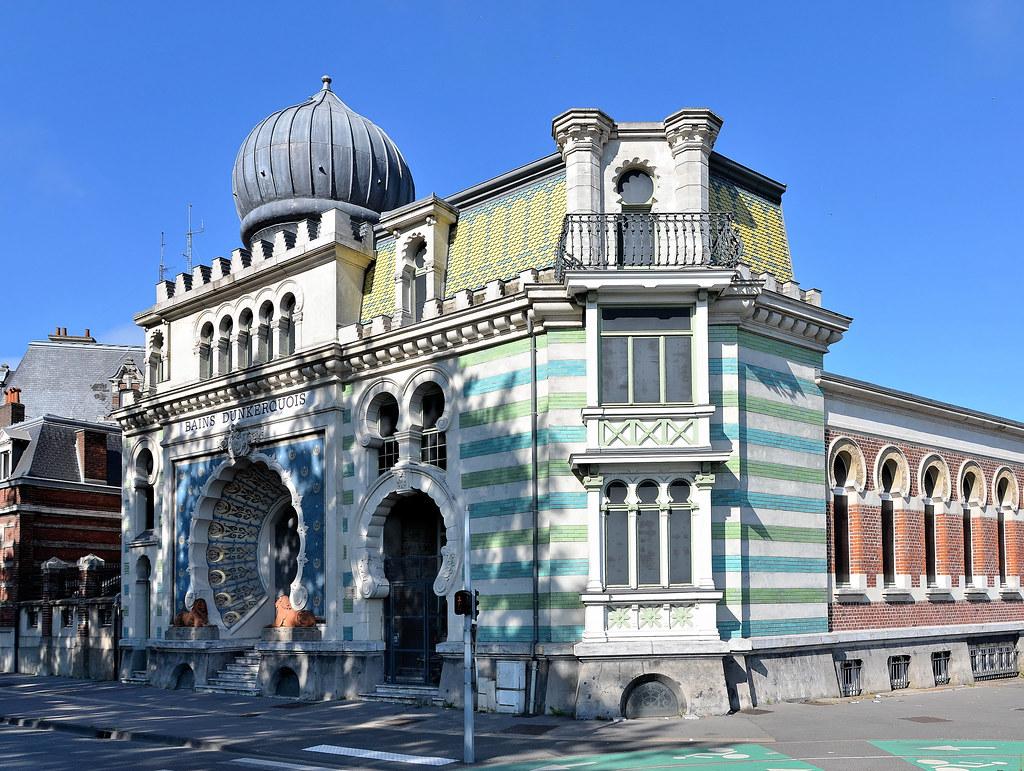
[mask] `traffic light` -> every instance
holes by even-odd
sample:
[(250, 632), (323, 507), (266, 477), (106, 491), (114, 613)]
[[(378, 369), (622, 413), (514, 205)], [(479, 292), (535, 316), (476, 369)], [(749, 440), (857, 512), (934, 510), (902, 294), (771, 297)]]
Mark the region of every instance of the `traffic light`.
[(458, 615), (471, 615), (474, 619), (478, 617), (479, 613), (479, 591), (471, 592), (467, 590), (459, 590), (455, 592), (454, 603), (454, 612)]

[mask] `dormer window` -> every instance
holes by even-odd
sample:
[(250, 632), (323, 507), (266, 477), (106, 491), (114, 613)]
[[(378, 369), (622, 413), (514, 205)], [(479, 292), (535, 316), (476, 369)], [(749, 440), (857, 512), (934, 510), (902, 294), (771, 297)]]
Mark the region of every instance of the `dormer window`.
[(8, 450), (0, 452), (0, 480), (9, 478), (12, 472), (11, 452)]
[(424, 308), (427, 298), (429, 270), (426, 259), (427, 255), (427, 243), (421, 239), (414, 248), (410, 262), (403, 270), (402, 277), (402, 288), (403, 308), (413, 322), (422, 321)]

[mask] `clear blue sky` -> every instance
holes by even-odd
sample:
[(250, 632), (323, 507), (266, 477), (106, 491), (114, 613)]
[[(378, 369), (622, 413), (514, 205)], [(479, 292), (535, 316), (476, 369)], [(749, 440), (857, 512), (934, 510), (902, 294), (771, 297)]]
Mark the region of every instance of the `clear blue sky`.
[(659, 120), (681, 106), (712, 106), (726, 121), (716, 149), (790, 186), (783, 202), (798, 281), (823, 289), (825, 306), (856, 318), (850, 333), (825, 360), (829, 370), (1023, 420), (1019, 293), (1023, 275), (1020, 234), (1024, 196), (1024, 2), (588, 3), (540, 3), (4, 3), (0, 8), (4, 40), (0, 54), (0, 255), (3, 320), (0, 326), (0, 361), (15, 362), (31, 339), (41, 339), (58, 324), (79, 331), (88, 326), (107, 342), (134, 341), (131, 316), (153, 303), (161, 231), (166, 231), (172, 272), (181, 270), (187, 200), (207, 227), (195, 244), (201, 262), (230, 251), (240, 240), (229, 180), (235, 152), (249, 129), (267, 113), (313, 94), (326, 71), (342, 99), (386, 129), (403, 151), (414, 173), (418, 194), (448, 194), (551, 152), (550, 119), (568, 106), (598, 106), (619, 120)]

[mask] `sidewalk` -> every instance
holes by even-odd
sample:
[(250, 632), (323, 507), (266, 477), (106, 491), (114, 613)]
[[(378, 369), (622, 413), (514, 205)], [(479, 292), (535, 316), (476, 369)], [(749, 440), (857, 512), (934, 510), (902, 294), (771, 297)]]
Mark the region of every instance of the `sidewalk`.
[[(260, 697), (246, 698), (61, 678), (0, 674), (0, 723), (72, 731), (107, 738), (127, 739), (175, 746), (211, 749), (290, 761), (306, 756), (305, 747), (327, 744), (419, 756), (462, 759), (462, 711), (438, 708), (345, 701), (307, 702)], [(585, 751), (614, 752), (691, 742), (772, 742), (772, 738), (744, 715), (696, 720), (582, 721), (556, 717), (525, 717), (477, 713), (477, 763), (552, 758)], [(353, 769), (352, 757), (321, 756), (316, 761), (321, 765), (339, 764)], [(396, 767), (383, 761), (359, 760), (360, 768)]]

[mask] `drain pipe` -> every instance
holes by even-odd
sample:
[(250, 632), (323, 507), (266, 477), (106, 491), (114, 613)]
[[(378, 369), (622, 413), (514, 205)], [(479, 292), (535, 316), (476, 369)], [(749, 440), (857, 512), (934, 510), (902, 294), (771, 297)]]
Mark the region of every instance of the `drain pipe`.
[(536, 714), (538, 702), (537, 695), (537, 678), (540, 616), (539, 599), (539, 560), (540, 542), (539, 538), (538, 417), (537, 348), (532, 312), (527, 315), (527, 329), (530, 340), (531, 398), (531, 460), (532, 468), (531, 479), (532, 493), (531, 500), (532, 522), (532, 594), (533, 628), (530, 667), (530, 701), (528, 705), (528, 714)]

